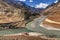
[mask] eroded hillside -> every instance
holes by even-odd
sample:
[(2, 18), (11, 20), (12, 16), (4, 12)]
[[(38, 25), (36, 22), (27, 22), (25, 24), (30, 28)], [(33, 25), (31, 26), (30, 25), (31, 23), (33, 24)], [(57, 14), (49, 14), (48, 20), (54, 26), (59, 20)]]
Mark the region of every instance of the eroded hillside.
[(22, 2), (18, 2), (17, 4), (13, 4), (15, 3), (13, 2), (10, 0), (11, 1), (7, 0), (0, 0), (0, 26), (3, 27), (11, 28), (18, 27), (25, 27), (26, 23), (27, 23), (31, 16), (31, 11), (30, 13), (26, 6), (27, 5)]
[[(59, 2), (52, 6), (48, 8), (45, 12), (47, 14), (49, 14), (43, 23), (44, 25), (48, 25), (52, 27), (60, 28), (60, 0)], [(49, 8), (50, 8), (50, 9), (49, 10)]]

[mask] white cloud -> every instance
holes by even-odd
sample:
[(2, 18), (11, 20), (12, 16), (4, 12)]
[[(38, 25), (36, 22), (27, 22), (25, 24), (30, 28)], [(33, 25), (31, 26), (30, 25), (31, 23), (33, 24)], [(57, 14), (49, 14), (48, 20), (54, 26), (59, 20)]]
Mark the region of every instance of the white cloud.
[(25, 0), (19, 0), (22, 1), (27, 1)]
[(45, 8), (49, 5), (45, 3), (41, 3), (39, 4), (38, 4), (34, 7), (37, 8)]
[(57, 0), (53, 3), (57, 3), (59, 1)]
[(33, 2), (33, 0), (30, 0), (30, 2)]

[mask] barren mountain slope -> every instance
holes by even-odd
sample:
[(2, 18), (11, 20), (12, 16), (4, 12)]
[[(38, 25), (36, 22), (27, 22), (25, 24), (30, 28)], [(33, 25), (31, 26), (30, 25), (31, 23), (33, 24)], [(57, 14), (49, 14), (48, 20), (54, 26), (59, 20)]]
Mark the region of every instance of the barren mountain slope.
[[(46, 14), (49, 14), (43, 23), (43, 25), (48, 25), (53, 27), (60, 28), (60, 2), (59, 2), (54, 5), (50, 7), (46, 10), (45, 11)], [(50, 9), (49, 10), (49, 8), (50, 8)]]
[[(30, 17), (31, 16), (31, 12), (29, 12), (29, 11), (26, 4), (22, 2), (19, 2), (15, 3), (14, 0), (0, 0), (0, 26), (3, 27), (7, 27), (11, 28), (16, 27), (14, 26), (19, 27), (25, 27), (25, 26), (28, 21), (27, 21)], [(13, 26), (14, 27), (12, 27), (12, 26)]]

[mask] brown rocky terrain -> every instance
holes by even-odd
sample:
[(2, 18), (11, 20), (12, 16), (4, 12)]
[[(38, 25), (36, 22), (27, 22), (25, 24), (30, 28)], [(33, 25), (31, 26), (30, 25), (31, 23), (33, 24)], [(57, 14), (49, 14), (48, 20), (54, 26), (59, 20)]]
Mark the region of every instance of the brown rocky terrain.
[[(60, 0), (59, 2), (50, 7), (46, 10), (44, 12), (45, 15), (48, 14), (47, 17), (43, 23), (43, 25), (48, 25), (53, 27), (60, 28)], [(48, 19), (50, 20), (47, 20)]]
[(13, 36), (4, 36), (0, 37), (0, 40), (59, 40), (59, 38), (47, 38), (49, 37), (45, 38), (47, 37), (44, 38), (40, 36), (31, 36), (25, 35), (27, 36), (23, 35), (17, 35)]
[[(9, 4), (8, 0), (0, 0), (0, 26), (3, 27), (7, 27), (11, 28), (16, 27), (14, 26), (19, 27), (25, 27), (26, 24), (31, 16), (31, 12), (29, 12), (29, 10), (24, 6), (22, 5), (27, 5), (23, 3), (23, 4), (19, 2), (17, 3), (19, 4), (13, 4), (12, 2), (10, 3)], [(12, 25), (13, 27), (11, 27)], [(18, 7), (18, 5), (19, 5), (19, 6)]]

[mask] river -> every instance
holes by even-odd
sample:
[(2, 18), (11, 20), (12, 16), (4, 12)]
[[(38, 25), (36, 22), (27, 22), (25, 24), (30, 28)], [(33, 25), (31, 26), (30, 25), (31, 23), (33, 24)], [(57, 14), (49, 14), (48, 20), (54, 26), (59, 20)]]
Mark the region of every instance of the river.
[(59, 37), (60, 39), (60, 31), (56, 30), (48, 30), (40, 26), (41, 22), (43, 22), (46, 17), (47, 16), (41, 16), (41, 17), (34, 19), (32, 22), (28, 23), (26, 28), (32, 31), (38, 32), (46, 35), (49, 36)]
[(30, 22), (26, 25), (26, 28), (14, 29), (2, 30), (0, 32), (0, 36), (6, 35), (19, 33), (26, 32), (35, 32), (43, 34), (47, 36), (59, 37), (60, 39), (60, 31), (54, 30), (48, 30), (40, 26), (41, 22), (43, 22), (46, 17), (47, 16), (42, 16), (38, 18), (37, 18)]

